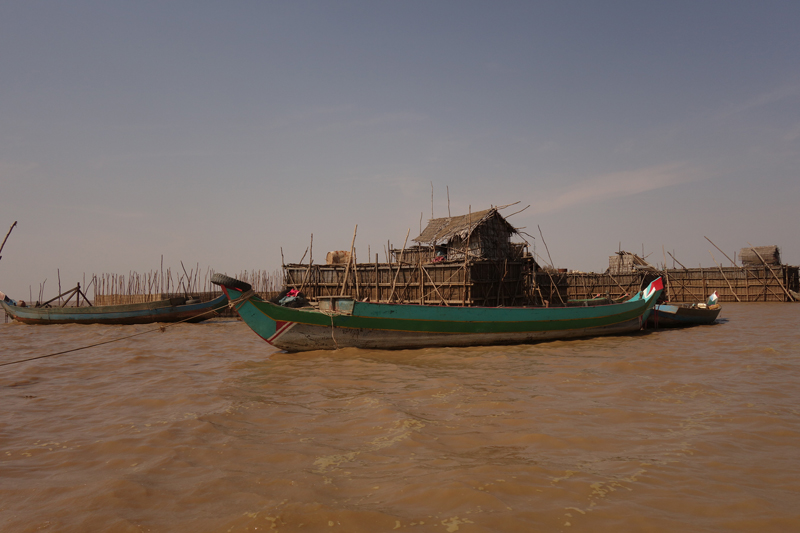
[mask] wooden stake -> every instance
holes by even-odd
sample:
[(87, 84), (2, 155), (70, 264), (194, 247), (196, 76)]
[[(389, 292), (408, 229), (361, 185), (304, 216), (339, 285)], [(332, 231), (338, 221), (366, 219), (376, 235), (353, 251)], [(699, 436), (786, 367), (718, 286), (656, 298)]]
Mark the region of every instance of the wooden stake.
[[(11, 232), (17, 224), (16, 220), (11, 226), (6, 235), (3, 241), (0, 245), (0, 254)], [(2, 256), (0, 256), (0, 259), (2, 259)]]
[[(552, 288), (556, 288), (556, 292), (562, 304), (565, 303), (552, 276), (548, 270), (547, 273), (551, 281), (551, 292), (550, 296), (552, 299)], [(539, 230), (542, 241), (545, 246), (547, 252), (550, 265), (552, 269), (556, 269), (553, 264), (552, 259), (549, 253), (549, 250), (543, 237), (542, 231), (538, 225), (536, 226)]]
[(398, 262), (398, 269), (395, 275), (393, 280), (390, 294), (388, 300), (386, 301), (391, 302), (394, 295), (397, 278), (402, 268), (402, 260), (408, 237), (410, 233), (410, 228), (409, 228), (404, 242)]
[(428, 272), (423, 268), (425, 267), (421, 267), (422, 270), (426, 275), (430, 281), (434, 289), (437, 293), (441, 299), (445, 306), (449, 306), (448, 302), (445, 299), (441, 293)]
[(359, 277), (357, 261), (355, 249), (353, 247), (352, 256), (353, 270), (353, 274), (355, 282), (356, 295), (356, 299), (360, 301), (360, 294)]
[(357, 224), (355, 225), (354, 234), (351, 243), (350, 255), (348, 261), (345, 272), (341, 291), (339, 296), (343, 296), (345, 291), (348, 280), (350, 265), (352, 263), (353, 255), (354, 244), (356, 237), (357, 228)]
[(709, 249), (709, 254), (711, 255), (712, 259), (718, 267), (720, 271), (720, 272), (728, 285), (732, 293), (738, 302), (742, 302), (738, 296), (731, 285), (724, 273), (721, 266), (717, 263), (713, 255)]
[(664, 245), (662, 245), (662, 252), (664, 260), (664, 273), (667, 296), (667, 301), (671, 301), (670, 288), (668, 273), (667, 274), (666, 254)]
[(727, 256), (724, 251), (719, 248), (716, 244), (711, 241), (708, 237), (704, 236), (705, 239), (707, 240), (719, 251), (731, 262), (734, 267), (737, 267), (734, 260)]
[(470, 244), (471, 228), (471, 206), (470, 204), (468, 215), (468, 226), (467, 235), (466, 246), (464, 250), (464, 271), (463, 294), (463, 299), (462, 306), (466, 306), (467, 298), (468, 294), (467, 280), (469, 272), (468, 263), (468, 256)]
[(781, 281), (774, 272), (771, 267), (767, 264), (763, 258), (757, 250), (748, 242), (748, 244), (764, 265), (764, 266), (768, 268), (770, 272), (778, 283), (786, 295), (789, 299), (789, 301), (795, 301), (795, 299), (787, 290)]
[(671, 253), (667, 252), (667, 254), (685, 270), (688, 270), (685, 266), (676, 259)]

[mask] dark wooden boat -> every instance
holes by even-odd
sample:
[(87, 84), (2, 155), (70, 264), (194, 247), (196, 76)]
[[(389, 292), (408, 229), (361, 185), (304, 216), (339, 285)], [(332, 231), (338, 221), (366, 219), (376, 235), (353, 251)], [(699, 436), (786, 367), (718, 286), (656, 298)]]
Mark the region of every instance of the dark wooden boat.
[(664, 287), (660, 277), (645, 289), (623, 303), (556, 307), (460, 307), (360, 302), (348, 297), (319, 298), (319, 307), (292, 308), (263, 300), (252, 291), (249, 284), (216, 273), (210, 280), (220, 286), (245, 323), (259, 336), (275, 347), (290, 352), (351, 347), (377, 349), (392, 349), (519, 344), (549, 340), (631, 333), (640, 329)]
[(17, 321), (27, 324), (139, 324), (162, 322), (199, 322), (217, 316), (217, 311), (226, 307), (227, 299), (224, 294), (212, 300), (205, 302), (187, 302), (186, 298), (182, 297), (142, 303), (117, 305), (78, 307), (23, 307), (0, 300), (0, 304), (7, 314)]
[(702, 325), (709, 325), (715, 322), (721, 310), (716, 291), (709, 298), (706, 303), (688, 303), (678, 304), (666, 303), (656, 304), (647, 321), (647, 327), (658, 328), (665, 328), (684, 327)]

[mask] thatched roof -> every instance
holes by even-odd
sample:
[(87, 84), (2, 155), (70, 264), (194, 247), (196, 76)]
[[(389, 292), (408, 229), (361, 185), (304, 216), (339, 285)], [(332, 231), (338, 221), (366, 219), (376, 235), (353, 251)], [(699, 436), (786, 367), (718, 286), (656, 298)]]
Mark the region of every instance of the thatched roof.
[(466, 239), (468, 235), (474, 232), (476, 228), (494, 216), (497, 216), (507, 227), (509, 234), (517, 233), (517, 230), (501, 216), (496, 208), (469, 213), (464, 215), (431, 219), (421, 235), (411, 240), (418, 243), (425, 244), (432, 243), (436, 245), (442, 245), (447, 243), (454, 237), (458, 237), (462, 240)]
[(739, 253), (739, 258), (743, 265), (748, 266), (759, 266), (763, 265), (761, 257), (767, 265), (778, 266), (781, 264), (780, 249), (776, 244), (771, 246), (758, 246), (751, 248), (742, 248)]
[(657, 270), (653, 266), (648, 263), (645, 259), (633, 253), (622, 250), (609, 257), (609, 269), (607, 272), (611, 271), (612, 273), (627, 272), (632, 272), (638, 270)]

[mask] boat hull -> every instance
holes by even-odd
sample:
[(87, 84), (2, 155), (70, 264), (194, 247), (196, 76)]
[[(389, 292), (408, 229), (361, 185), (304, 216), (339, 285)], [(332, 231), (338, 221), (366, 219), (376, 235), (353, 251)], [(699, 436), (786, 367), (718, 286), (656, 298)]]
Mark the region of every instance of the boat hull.
[(656, 304), (646, 323), (648, 327), (659, 328), (666, 328), (687, 327), (701, 325), (709, 325), (715, 322), (721, 310), (719, 305), (712, 306), (704, 308), (666, 304)]
[(660, 284), (645, 297), (642, 293), (623, 303), (582, 307), (544, 308), (487, 308), (430, 306), (399, 304), (381, 304), (351, 301), (345, 310), (292, 309), (264, 301), (252, 294), (246, 295), (240, 290), (223, 286), (223, 291), (247, 325), (262, 338), (277, 348), (290, 352), (351, 347), (377, 349), (399, 349), (432, 347), (519, 344), (550, 340), (630, 333), (639, 330), (661, 291)]
[(454, 347), (527, 344), (541, 341), (621, 334), (637, 331), (642, 327), (642, 319), (638, 317), (611, 325), (561, 330), (493, 333), (489, 332), (473, 333), (457, 333), (386, 330), (382, 329), (330, 327), (299, 323), (291, 323), (276, 335), (265, 340), (277, 348), (289, 352), (295, 352), (315, 350), (329, 350), (350, 347), (369, 349), (411, 349), (435, 347)]
[(14, 319), (25, 324), (40, 325), (65, 324), (107, 324), (118, 325), (141, 324), (161, 322), (165, 323), (182, 321), (199, 322), (217, 315), (212, 310), (225, 307), (227, 299), (224, 294), (211, 301), (185, 305), (173, 305), (170, 300), (133, 304), (87, 307), (63, 307), (43, 308), (11, 306), (4, 302), (0, 302), (6, 313)]

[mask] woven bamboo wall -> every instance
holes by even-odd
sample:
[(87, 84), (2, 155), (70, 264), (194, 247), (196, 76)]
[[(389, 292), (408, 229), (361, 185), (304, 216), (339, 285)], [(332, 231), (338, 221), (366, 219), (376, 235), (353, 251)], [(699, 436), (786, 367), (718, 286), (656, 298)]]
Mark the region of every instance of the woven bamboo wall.
[(696, 301), (704, 301), (710, 293), (716, 290), (721, 301), (733, 302), (738, 300), (744, 302), (791, 301), (782, 288), (798, 291), (798, 267), (779, 265), (770, 269), (766, 267), (734, 267), (683, 269), (667, 270), (667, 281), (670, 297), (675, 301), (691, 302)]
[(639, 291), (645, 277), (641, 272), (626, 274), (586, 273), (564, 273), (541, 270), (535, 276), (535, 292), (537, 303), (549, 302), (551, 304), (557, 304), (571, 300), (588, 299), (599, 296), (617, 299), (632, 295)]
[(587, 273), (556, 273), (538, 272), (535, 277), (537, 297), (552, 303), (569, 300), (593, 298), (598, 295), (618, 298), (633, 294), (658, 276), (664, 274), (665, 290), (670, 302), (704, 302), (712, 292), (717, 291), (720, 302), (741, 302), (790, 301), (782, 287), (798, 292), (798, 267), (782, 265), (769, 270), (765, 267), (727, 267), (684, 269), (667, 269), (666, 273), (655, 271), (643, 271), (627, 274)]
[[(470, 262), (466, 269), (463, 263), (409, 264), (374, 264), (360, 263), (351, 267), (348, 272), (344, 294), (363, 300), (378, 302), (390, 301), (434, 305), (476, 305), (480, 306), (521, 305), (527, 302), (527, 286), (525, 264), (521, 262), (482, 262)], [(295, 264), (284, 266), (285, 287), (300, 289), (310, 299), (322, 296), (333, 296), (342, 294), (347, 265), (303, 265)]]

